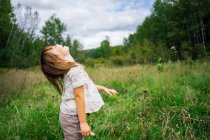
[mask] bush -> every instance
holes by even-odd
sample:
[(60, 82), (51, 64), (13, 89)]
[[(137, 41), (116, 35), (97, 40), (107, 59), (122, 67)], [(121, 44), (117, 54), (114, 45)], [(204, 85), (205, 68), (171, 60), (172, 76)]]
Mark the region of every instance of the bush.
[(85, 65), (89, 67), (95, 67), (96, 61), (96, 59), (91, 58), (87, 58), (85, 61)]

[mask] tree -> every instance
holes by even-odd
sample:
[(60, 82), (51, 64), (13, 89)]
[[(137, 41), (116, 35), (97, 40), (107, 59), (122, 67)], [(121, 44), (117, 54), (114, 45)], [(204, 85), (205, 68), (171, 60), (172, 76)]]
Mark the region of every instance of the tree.
[(42, 29), (41, 32), (43, 35), (44, 42), (45, 46), (50, 45), (60, 44), (64, 45), (64, 40), (62, 36), (62, 34), (65, 30), (66, 32), (66, 25), (63, 23), (62, 22), (54, 13), (45, 23), (45, 25)]
[(139, 47), (143, 51), (143, 44), (145, 39), (148, 40), (151, 45), (147, 46), (153, 49), (155, 54), (159, 54), (156, 52), (159, 50), (165, 51), (159, 48), (162, 44), (162, 48), (166, 49), (165, 52), (171, 48), (172, 46), (176, 48), (177, 54), (177, 58), (182, 60), (188, 58), (186, 57), (191, 57), (192, 59), (196, 59), (199, 57), (204, 57), (210, 50), (210, 9), (207, 7), (210, 7), (210, 0), (204, 0), (200, 1), (196, 0), (155, 0), (151, 15), (147, 17), (141, 25), (139, 25), (135, 33), (130, 35), (126, 41), (125, 46)]
[(106, 39), (102, 41), (100, 45), (100, 49), (102, 56), (102, 57), (107, 58), (108, 58), (111, 53), (110, 46), (109, 37), (106, 37)]
[[(23, 6), (19, 3), (14, 9), (14, 13), (15, 15), (13, 19), (13, 23), (9, 38), (8, 47), (9, 56), (10, 60), (9, 65), (12, 66), (24, 67), (28, 67), (35, 64), (34, 58), (38, 56), (39, 52), (33, 50), (38, 50), (36, 49), (41, 47), (39, 46), (35, 46), (37, 38), (35, 34), (36, 31), (40, 20), (39, 15), (37, 11), (33, 11), (31, 7), (29, 6)], [(41, 45), (43, 43), (39, 41), (38, 41)]]
[[(37, 28), (39, 21), (39, 15), (37, 11), (33, 11), (31, 7), (27, 6), (24, 6), (24, 7), (20, 4), (16, 5), (18, 6), (13, 7), (9, 14), (10, 19), (6, 19), (9, 17), (5, 15), (7, 15), (2, 8), (0, 10), (2, 10), (0, 14), (4, 13), (4, 15), (0, 17), (0, 18), (3, 22), (0, 23), (1, 27), (4, 25), (3, 29), (2, 31), (6, 29), (7, 32), (0, 32), (5, 36), (8, 37), (4, 39), (4, 42), (1, 42), (2, 47), (0, 53), (0, 66), (5, 67), (9, 67), (7, 66), (14, 67), (12, 66), (23, 67), (28, 67), (33, 65), (36, 63), (37, 65), (37, 58), (39, 58), (40, 53), (40, 49), (42, 45), (42, 41), (36, 37), (35, 32)], [(10, 3), (6, 3), (4, 0), (0, 1), (2, 6), (3, 4), (5, 8)], [(5, 21), (8, 21), (6, 26)], [(4, 38), (0, 35), (3, 38), (0, 38), (0, 40)], [(6, 1), (10, 2), (10, 0)], [(9, 27), (10, 25), (10, 28), (6, 28)]]
[(81, 51), (83, 47), (81, 43), (77, 40), (75, 40), (77, 39), (73, 40), (72, 47), (70, 49), (70, 53), (77, 62), (84, 62), (85, 57), (84, 59), (84, 53)]
[(25, 43), (30, 40), (32, 42), (35, 37), (35, 32), (37, 29), (38, 25), (40, 21), (39, 14), (37, 11), (33, 11), (31, 7), (29, 6), (25, 6), (24, 8), (21, 4), (17, 4), (19, 5), (15, 8), (15, 21), (17, 22), (19, 30), (20, 30), (20, 36), (19, 34), (18, 44), (20, 44), (23, 49)]
[(12, 8), (10, 0), (0, 0), (0, 48), (6, 47), (6, 45), (9, 35), (12, 25), (12, 20), (11, 20), (13, 15), (12, 10)]
[(67, 34), (66, 40), (64, 44), (66, 45), (64, 46), (68, 46), (71, 51), (71, 49), (73, 44), (72, 43), (71, 37), (68, 35)]

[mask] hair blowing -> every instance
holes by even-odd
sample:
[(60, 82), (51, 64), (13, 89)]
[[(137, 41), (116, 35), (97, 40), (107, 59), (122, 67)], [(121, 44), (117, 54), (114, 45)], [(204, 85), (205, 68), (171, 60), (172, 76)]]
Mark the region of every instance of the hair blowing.
[(80, 65), (80, 64), (76, 62), (72, 62), (67, 60), (63, 60), (63, 59), (54, 54), (49, 52), (53, 47), (54, 46), (47, 46), (42, 50), (41, 57), (41, 69), (43, 73), (50, 83), (53, 85), (60, 95), (62, 95), (63, 87), (63, 80), (64, 76), (68, 71), (72, 67)]

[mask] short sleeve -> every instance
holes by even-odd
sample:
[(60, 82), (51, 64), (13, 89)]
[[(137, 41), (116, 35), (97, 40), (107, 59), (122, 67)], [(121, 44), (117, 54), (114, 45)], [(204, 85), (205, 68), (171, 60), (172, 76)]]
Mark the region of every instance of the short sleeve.
[(74, 67), (74, 69), (73, 67), (69, 74), (70, 80), (73, 88), (76, 88), (81, 86), (87, 83), (87, 78), (85, 73), (83, 69), (83, 68), (78, 67)]

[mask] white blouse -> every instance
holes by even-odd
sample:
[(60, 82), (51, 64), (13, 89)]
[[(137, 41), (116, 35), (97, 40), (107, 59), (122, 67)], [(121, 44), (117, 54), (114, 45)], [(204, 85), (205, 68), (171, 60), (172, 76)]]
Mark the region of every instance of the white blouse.
[(73, 91), (74, 88), (84, 85), (84, 91), (85, 107), (85, 111), (86, 113), (90, 113), (98, 111), (104, 104), (104, 102), (101, 96), (92, 80), (89, 77), (85, 70), (80, 66), (76, 66), (76, 67), (71, 68), (66, 74), (63, 79), (64, 84), (64, 88), (62, 96), (62, 99), (60, 107), (60, 111), (65, 114), (74, 115), (76, 115), (77, 114), (75, 98)]

